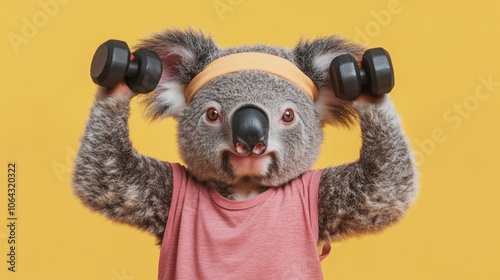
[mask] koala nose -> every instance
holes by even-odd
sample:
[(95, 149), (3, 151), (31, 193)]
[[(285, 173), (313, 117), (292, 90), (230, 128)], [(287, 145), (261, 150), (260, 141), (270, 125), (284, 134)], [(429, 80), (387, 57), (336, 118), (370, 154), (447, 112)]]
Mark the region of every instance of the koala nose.
[(255, 155), (259, 155), (264, 153), (267, 147), (269, 125), (267, 117), (261, 110), (254, 107), (244, 107), (237, 110), (234, 116), (233, 114), (231, 128), (232, 128), (233, 144), (238, 154), (243, 155), (251, 153)]

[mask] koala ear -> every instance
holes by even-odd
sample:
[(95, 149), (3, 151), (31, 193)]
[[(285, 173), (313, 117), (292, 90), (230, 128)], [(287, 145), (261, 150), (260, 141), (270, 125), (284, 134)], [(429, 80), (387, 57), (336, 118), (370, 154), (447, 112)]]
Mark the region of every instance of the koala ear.
[(331, 62), (337, 55), (349, 53), (359, 60), (364, 50), (363, 46), (351, 43), (344, 39), (336, 36), (330, 36), (313, 40), (302, 39), (293, 50), (295, 62), (298, 66), (317, 86), (319, 90), (319, 94), (318, 98), (315, 102), (317, 109), (324, 124), (338, 125), (348, 127), (353, 124), (357, 116), (355, 111), (349, 102), (338, 99), (334, 94), (330, 79), (329, 68)]
[(162, 60), (163, 70), (162, 76), (158, 85), (154, 92), (147, 94), (144, 100), (144, 104), (148, 112), (148, 116), (154, 120), (170, 116), (177, 116), (186, 107), (186, 100), (184, 94), (185, 87), (194, 77), (206, 67), (210, 61), (211, 56), (219, 50), (219, 49), (212, 39), (201, 32), (191, 29), (186, 30), (165, 30), (141, 41), (137, 48), (145, 48), (156, 52)]

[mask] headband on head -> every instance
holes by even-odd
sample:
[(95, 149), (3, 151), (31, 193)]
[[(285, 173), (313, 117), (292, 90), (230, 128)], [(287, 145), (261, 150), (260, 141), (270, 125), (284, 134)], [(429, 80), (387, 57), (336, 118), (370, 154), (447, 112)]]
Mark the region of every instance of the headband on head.
[(294, 64), (289, 60), (270, 54), (254, 52), (245, 52), (233, 54), (219, 58), (212, 62), (201, 72), (195, 76), (187, 86), (185, 90), (186, 101), (189, 103), (197, 92), (210, 81), (219, 76), (246, 70), (254, 70), (266, 72), (280, 77), (294, 84), (304, 91), (307, 96), (313, 101), (317, 100), (318, 93), (318, 89), (311, 79), (306, 75)]

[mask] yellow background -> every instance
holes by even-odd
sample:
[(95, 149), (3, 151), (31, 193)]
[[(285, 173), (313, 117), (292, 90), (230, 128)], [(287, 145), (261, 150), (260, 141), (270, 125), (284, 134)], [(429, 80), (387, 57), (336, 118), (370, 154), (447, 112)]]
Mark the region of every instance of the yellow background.
[[(367, 43), (369, 47), (382, 46), (390, 52), (396, 71), (396, 86), (392, 95), (418, 157), (421, 189), (417, 202), (402, 222), (380, 234), (347, 240), (334, 245), (332, 253), (323, 263), (325, 279), (378, 279), (431, 280), (500, 279), (500, 147), (499, 116), (500, 106), (500, 35), (500, 1), (441, 1), (419, 0), (325, 1), (204, 0), (194, 1), (89, 1), (65, 0), (48, 10), (39, 3), (54, 2), (49, 0), (3, 1), (0, 31), (1, 67), (0, 134), (0, 279), (156, 279), (159, 250), (152, 237), (129, 227), (112, 223), (84, 208), (72, 194), (70, 185), (71, 169), (96, 88), (89, 78), (89, 64), (96, 47), (109, 38), (123, 39), (133, 45), (138, 39), (163, 28), (195, 26), (210, 32), (221, 47), (259, 43), (292, 47), (300, 38), (336, 34)], [(147, 123), (135, 99), (130, 123), (132, 141), (139, 152), (169, 161), (179, 161), (175, 140), (175, 123), (171, 120), (155, 124)], [(7, 272), (7, 220), (7, 164), (11, 160), (18, 164), (18, 260), (16, 273)], [(318, 167), (355, 160), (359, 147), (359, 130), (347, 131), (328, 127)], [(489, 87), (483, 86), (485, 79), (495, 81)], [(216, 6), (224, 6), (227, 10), (217, 11)], [(13, 43), (11, 38), (25, 38)], [(31, 30), (24, 25), (35, 24)]]

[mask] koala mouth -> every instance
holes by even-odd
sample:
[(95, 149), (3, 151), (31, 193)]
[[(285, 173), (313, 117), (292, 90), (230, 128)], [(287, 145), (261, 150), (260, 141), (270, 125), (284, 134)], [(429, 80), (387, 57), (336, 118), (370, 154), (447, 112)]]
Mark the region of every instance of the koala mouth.
[(255, 155), (251, 154), (243, 155), (239, 155), (236, 153), (229, 151), (223, 151), (223, 167), (224, 171), (234, 178), (249, 177), (254, 177), (261, 178), (268, 177), (273, 171), (277, 169), (277, 162), (275, 153), (271, 152), (265, 153), (261, 155)]

